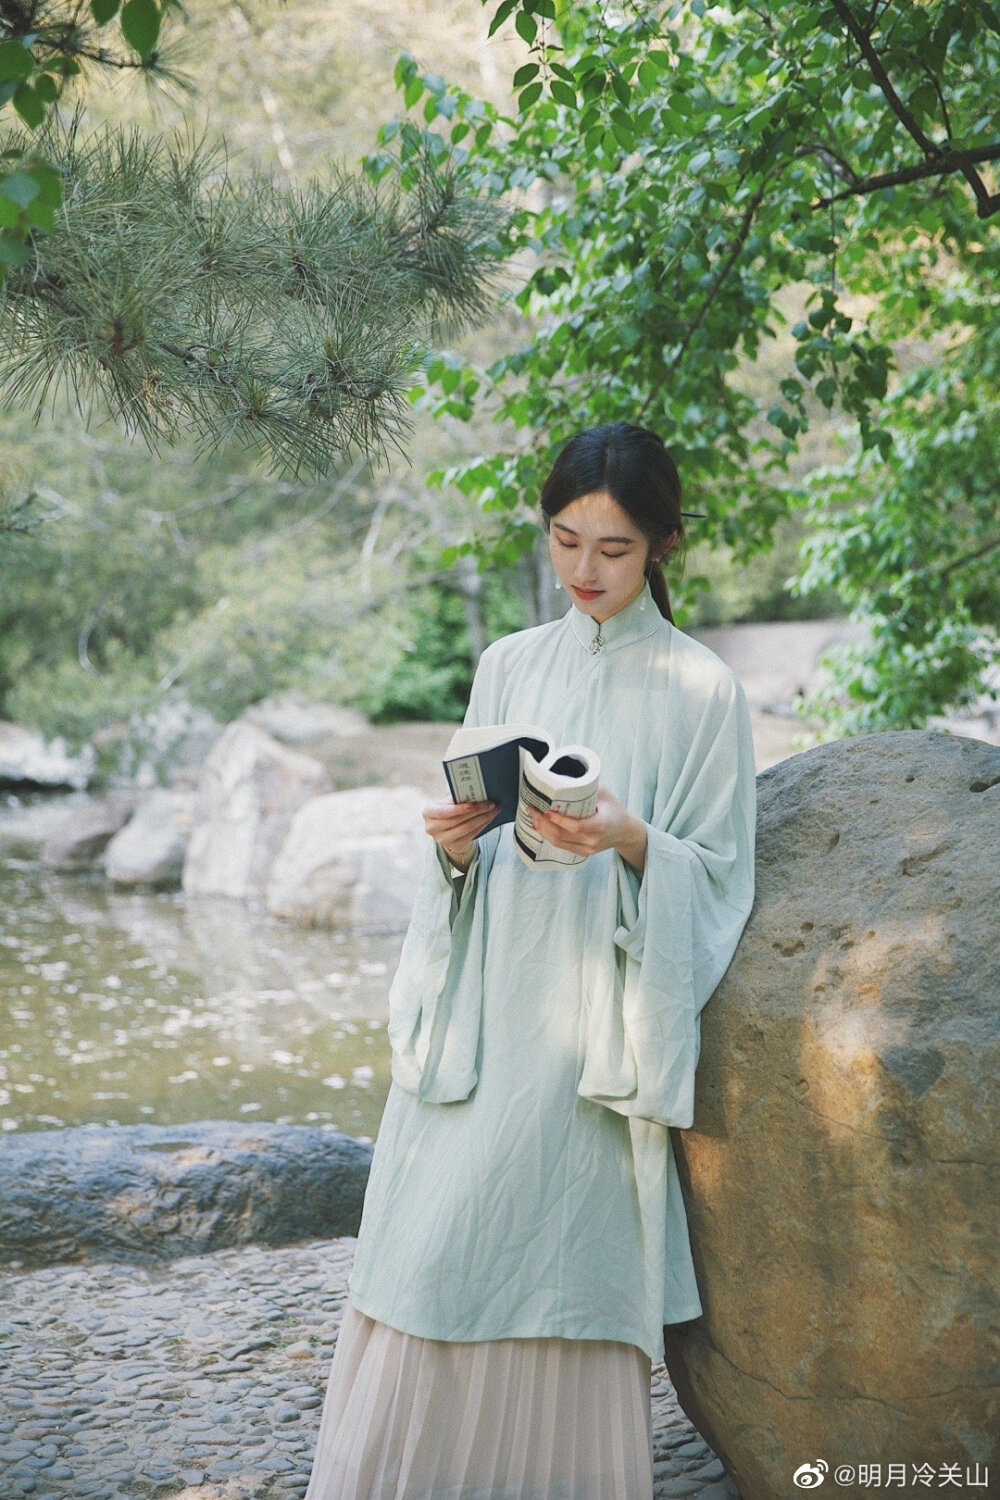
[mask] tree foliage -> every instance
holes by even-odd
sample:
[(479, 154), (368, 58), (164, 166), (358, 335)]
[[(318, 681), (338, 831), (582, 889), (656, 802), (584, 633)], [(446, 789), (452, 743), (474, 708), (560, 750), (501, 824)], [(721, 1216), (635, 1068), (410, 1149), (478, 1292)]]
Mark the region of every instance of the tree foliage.
[[(61, 0), (8, 0), (0, 6), (0, 111), (14, 112), (31, 132), (41, 129), (72, 83), (89, 69), (139, 72), (162, 83), (184, 83), (172, 68), (160, 44), (164, 19), (181, 8), (177, 0)], [(0, 172), (0, 278), (8, 266), (28, 264), (38, 231), (51, 232), (62, 198), (63, 180), (33, 141), (15, 136), (4, 140)]]
[(238, 439), (283, 472), (326, 473), (349, 452), (384, 458), (410, 425), (405, 395), (425, 341), (481, 317), (489, 303), (497, 212), (489, 203), (462, 190), (451, 163), (419, 158), (388, 191), (335, 171), (331, 188), (280, 189), (260, 174), (240, 178), (229, 172), (222, 152), (186, 137), (148, 139), (113, 128), (88, 137), (76, 116), (66, 128), (45, 110), (84, 66), (138, 68), (153, 76), (172, 76), (158, 43), (168, 3), (45, 3), (2, 6), (0, 21), (0, 99), (19, 113), (22, 127), (5, 131), (4, 150), (13, 167), (0, 181), (0, 258), (7, 266), (0, 292), (0, 389), (7, 404), (31, 404), (38, 416), (48, 396), (62, 386), (81, 408), (97, 401), (152, 445), (190, 431), (206, 448)]
[[(652, 425), (675, 451), (690, 507), (708, 513), (701, 533), (747, 560), (769, 547), (778, 521), (794, 506), (807, 506), (813, 531), (797, 587), (832, 586), (872, 628), (872, 645), (837, 666), (841, 728), (914, 725), (979, 691), (996, 648), (996, 403), (999, 198), (991, 165), (999, 159), (1000, 29), (995, 6), (950, 0), (816, 0), (793, 6), (634, 3), (614, 14), (596, 1), (508, 0), (490, 4), (491, 27), (516, 26), (527, 53), (514, 78), (518, 109), (506, 115), (401, 57), (396, 77), (411, 115), (388, 123), (367, 169), (375, 177), (428, 155), (454, 160), (472, 188), (519, 202), (503, 242), (514, 266), (528, 266), (514, 300), (532, 326), (528, 342), (484, 370), (444, 355), (428, 366), (424, 401), (433, 411), (466, 420), (485, 409), (515, 435), (512, 443), (437, 474), (504, 521), (499, 538), (462, 545), (507, 562), (537, 541), (530, 506), (557, 450), (580, 427), (625, 417)], [(798, 451), (818, 412), (844, 423), (848, 461), (800, 480)], [(775, 389), (763, 395), (747, 378), (773, 339), (788, 343), (788, 364)], [(789, 330), (781, 304), (790, 289), (800, 295), (804, 311)]]

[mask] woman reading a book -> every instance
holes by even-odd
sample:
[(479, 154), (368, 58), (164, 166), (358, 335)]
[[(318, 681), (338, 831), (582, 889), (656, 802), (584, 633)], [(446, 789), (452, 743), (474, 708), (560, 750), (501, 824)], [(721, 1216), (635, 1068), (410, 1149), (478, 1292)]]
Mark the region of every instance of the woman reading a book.
[(663, 1355), (663, 1326), (702, 1313), (669, 1130), (693, 1123), (701, 1012), (732, 959), (753, 901), (755, 782), (749, 715), (740, 683), (716, 655), (674, 626), (661, 564), (684, 537), (678, 472), (659, 438), (642, 428), (618, 423), (580, 433), (561, 452), (540, 496), (553, 569), (571, 604), (563, 617), (492, 642), (479, 659), (465, 726), (543, 725), (553, 745), (589, 746), (601, 763), (596, 805), (587, 817), (533, 811), (532, 820), (547, 844), (577, 857), (569, 865), (531, 868), (494, 804), (435, 803), (426, 809), (427, 860), (389, 999), (393, 1081), (377, 1140), (345, 1311), (326, 1396), (307, 1500), (556, 1500), (651, 1500), (650, 1363)]

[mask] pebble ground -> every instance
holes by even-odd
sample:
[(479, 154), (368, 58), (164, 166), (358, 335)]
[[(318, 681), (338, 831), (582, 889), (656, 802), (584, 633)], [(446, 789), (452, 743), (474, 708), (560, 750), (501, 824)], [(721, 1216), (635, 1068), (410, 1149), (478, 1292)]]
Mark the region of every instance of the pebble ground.
[[(181, 1259), (153, 1267), (105, 1263), (59, 1266), (28, 1272), (6, 1269), (0, 1277), (0, 1500), (120, 1500), (140, 1496), (164, 1500), (299, 1500), (305, 1494), (355, 1241), (347, 1238), (280, 1247), (251, 1246)], [(656, 1497), (693, 1497), (697, 1500), (739, 1500), (720, 1463), (679, 1408), (663, 1365), (653, 1367), (652, 1384)]]

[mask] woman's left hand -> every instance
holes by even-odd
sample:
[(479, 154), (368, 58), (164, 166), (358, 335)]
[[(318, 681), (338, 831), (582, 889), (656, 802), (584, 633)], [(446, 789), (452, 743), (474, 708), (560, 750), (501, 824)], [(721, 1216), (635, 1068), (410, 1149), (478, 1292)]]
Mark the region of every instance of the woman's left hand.
[(598, 787), (596, 811), (588, 817), (578, 818), (555, 812), (543, 813), (536, 809), (529, 810), (533, 825), (546, 840), (554, 846), (585, 857), (612, 847), (641, 874), (644, 868), (646, 848), (646, 827), (642, 821), (630, 813), (609, 789), (602, 785)]

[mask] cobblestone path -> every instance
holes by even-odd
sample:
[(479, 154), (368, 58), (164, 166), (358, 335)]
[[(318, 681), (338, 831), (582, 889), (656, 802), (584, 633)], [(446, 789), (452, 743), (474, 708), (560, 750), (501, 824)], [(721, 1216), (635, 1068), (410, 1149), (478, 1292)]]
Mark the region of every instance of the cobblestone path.
[[(343, 1238), (279, 1248), (252, 1246), (145, 1267), (115, 1264), (57, 1266), (26, 1273), (7, 1270), (0, 1276), (0, 1500), (120, 1500), (140, 1496), (166, 1500), (300, 1500), (305, 1492), (355, 1241)], [(663, 1367), (654, 1367), (652, 1385), (656, 1496), (738, 1500), (737, 1492), (713, 1454), (680, 1410)]]

